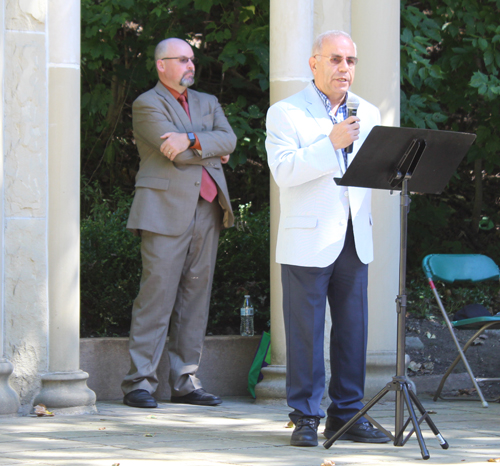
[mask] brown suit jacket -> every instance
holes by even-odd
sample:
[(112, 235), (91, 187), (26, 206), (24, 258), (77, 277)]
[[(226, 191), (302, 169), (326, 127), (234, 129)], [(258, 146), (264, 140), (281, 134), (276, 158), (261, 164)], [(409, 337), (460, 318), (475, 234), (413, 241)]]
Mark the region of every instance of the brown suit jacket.
[[(232, 153), (236, 145), (236, 137), (216, 97), (188, 89), (188, 98), (191, 120), (179, 103), (159, 81), (156, 86), (138, 97), (133, 104), (133, 130), (140, 157), (140, 167), (136, 177), (136, 190), (127, 226), (131, 231), (145, 230), (164, 235), (177, 236), (186, 231), (193, 217), (199, 197), (203, 165), (216, 182), (218, 191), (217, 199), (223, 210), (223, 227), (227, 228), (233, 225), (234, 219), (225, 178), (220, 160), (220, 156)], [(167, 132), (192, 132), (196, 134), (202, 149), (201, 156), (196, 150), (188, 149), (176, 157), (173, 163), (159, 151), (164, 140), (159, 137)]]

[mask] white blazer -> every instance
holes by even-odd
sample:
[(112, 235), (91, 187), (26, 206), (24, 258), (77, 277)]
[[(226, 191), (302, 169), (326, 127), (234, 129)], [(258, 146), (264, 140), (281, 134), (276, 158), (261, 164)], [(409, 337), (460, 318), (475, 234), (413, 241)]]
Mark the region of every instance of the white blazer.
[[(345, 171), (342, 150), (335, 151), (329, 137), (333, 124), (320, 98), (311, 83), (302, 91), (270, 107), (267, 114), (267, 133), (266, 146), (269, 167), (280, 191), (280, 216), (276, 256), (277, 263), (310, 267), (326, 267), (334, 262), (343, 248), (347, 226), (350, 205), (357, 255), (365, 265), (373, 260), (371, 201), (371, 189), (338, 186), (333, 178), (342, 176)], [(377, 108), (360, 97), (357, 115), (360, 119), (360, 136), (353, 146), (353, 152), (347, 156), (350, 163), (373, 127), (380, 124), (380, 113)]]

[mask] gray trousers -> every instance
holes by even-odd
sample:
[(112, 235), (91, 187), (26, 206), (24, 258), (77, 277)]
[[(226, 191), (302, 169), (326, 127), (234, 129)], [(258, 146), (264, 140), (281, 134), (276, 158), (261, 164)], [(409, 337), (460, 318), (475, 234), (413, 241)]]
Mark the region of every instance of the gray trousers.
[(157, 368), (165, 346), (168, 332), (170, 327), (168, 347), (170, 365), (169, 382), (173, 396), (183, 396), (202, 386), (196, 374), (200, 361), (207, 323), (212, 283), (222, 216), (222, 211), (216, 199), (211, 203), (200, 198), (194, 217), (186, 232), (179, 236), (168, 236), (157, 234), (143, 230), (141, 234), (142, 241), (141, 250), (143, 269), (139, 293), (133, 305), (129, 347), (131, 362), (131, 369), (122, 382), (122, 389), (125, 394), (137, 389), (144, 389), (153, 394), (158, 387)]

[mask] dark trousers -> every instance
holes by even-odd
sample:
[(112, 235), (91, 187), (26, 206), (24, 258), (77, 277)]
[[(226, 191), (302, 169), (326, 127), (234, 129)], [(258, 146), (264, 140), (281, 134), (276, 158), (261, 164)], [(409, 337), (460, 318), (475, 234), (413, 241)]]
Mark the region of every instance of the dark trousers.
[[(330, 354), (331, 376), (329, 387), (330, 405), (327, 411), (333, 422), (343, 425), (363, 407), (362, 400), (364, 392), (366, 365), (367, 323), (367, 297), (368, 265), (361, 262), (356, 254), (351, 220), (349, 220), (344, 247), (336, 261), (326, 268), (305, 267), (282, 264), (283, 305), (287, 352), (287, 373), (286, 380), (288, 405), (295, 410), (289, 415), (293, 422), (301, 416), (325, 417), (325, 413), (320, 406), (325, 386), (324, 345), (325, 310), (327, 297), (330, 306), (332, 325), (330, 340)], [(362, 417), (359, 422), (366, 421)]]

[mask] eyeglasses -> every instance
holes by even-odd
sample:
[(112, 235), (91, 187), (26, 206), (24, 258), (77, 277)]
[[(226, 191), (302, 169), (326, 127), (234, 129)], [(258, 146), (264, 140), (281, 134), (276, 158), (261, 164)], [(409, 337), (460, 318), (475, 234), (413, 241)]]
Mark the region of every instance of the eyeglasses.
[(345, 60), (349, 68), (354, 68), (358, 62), (358, 58), (356, 57), (344, 57), (336, 55), (326, 56), (318, 54), (317, 54), (313, 57), (319, 56), (323, 57), (328, 58), (331, 65), (337, 66), (339, 65)]
[(167, 57), (160, 59), (163, 60), (178, 59), (181, 64), (187, 64), (189, 60), (190, 61), (191, 61), (193, 65), (196, 65), (198, 63), (198, 59), (197, 58), (193, 56), (194, 57), (179, 56), (181, 57)]

